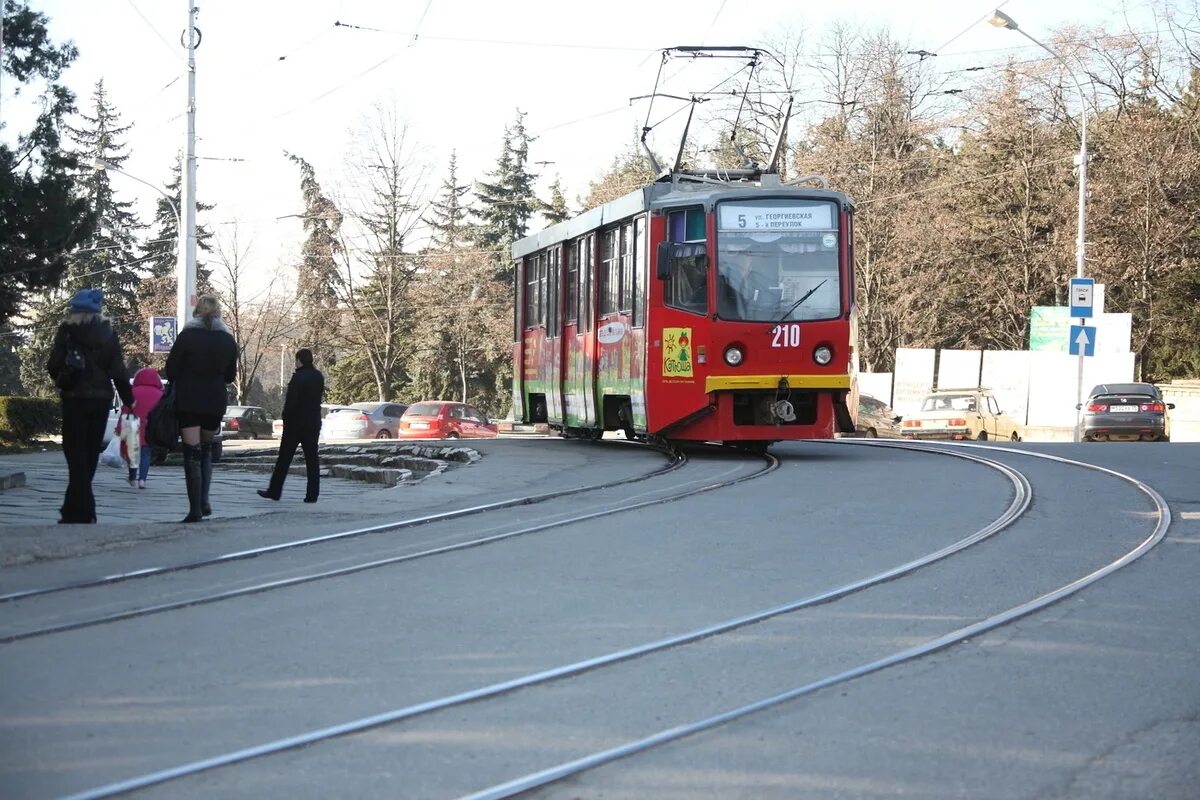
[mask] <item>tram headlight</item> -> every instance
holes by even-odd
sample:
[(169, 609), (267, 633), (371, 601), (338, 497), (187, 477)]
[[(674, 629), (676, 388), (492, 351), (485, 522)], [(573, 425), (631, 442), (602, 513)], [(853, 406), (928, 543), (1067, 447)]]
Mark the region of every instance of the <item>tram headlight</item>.
[(818, 364), (823, 366), (829, 364), (834, 356), (832, 350), (828, 345), (822, 344), (815, 348), (813, 352), (814, 361)]
[(738, 345), (730, 345), (724, 352), (724, 361), (730, 366), (738, 366), (744, 361), (744, 352)]

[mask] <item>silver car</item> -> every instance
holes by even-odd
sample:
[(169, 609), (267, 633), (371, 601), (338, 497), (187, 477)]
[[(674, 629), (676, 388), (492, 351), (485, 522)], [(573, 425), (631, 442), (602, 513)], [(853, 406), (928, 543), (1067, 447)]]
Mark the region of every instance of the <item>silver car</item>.
[(361, 439), (365, 438), (380, 439), (396, 438), (399, 430), (399, 420), (407, 408), (406, 404), (391, 402), (366, 402), (354, 404), (331, 412), (323, 419), (321, 435), (323, 439)]

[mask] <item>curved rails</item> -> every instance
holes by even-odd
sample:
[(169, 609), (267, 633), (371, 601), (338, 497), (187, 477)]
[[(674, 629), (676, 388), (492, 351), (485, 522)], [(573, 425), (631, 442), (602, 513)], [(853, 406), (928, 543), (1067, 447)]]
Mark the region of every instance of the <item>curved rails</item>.
[(233, 552), (191, 562), (139, 569), (60, 585), (0, 594), (0, 603), (24, 599), (71, 590), (90, 588), (176, 572), (185, 571), (252, 558), (262, 555), (375, 533), (404, 529), (524, 505), (531, 505), (584, 492), (611, 488), (660, 476), (681, 468), (687, 461), (686, 455), (651, 447), (669, 456), (668, 463), (662, 467), (640, 475), (615, 481), (520, 497), (393, 522)]
[[(104, 786), (71, 796), (65, 800), (96, 800), (155, 785), (202, 772), (309, 745), (318, 742), (363, 731), (459, 705), (504, 694), (519, 689), (576, 675), (727, 632), (805, 608), (827, 603), (901, 576), (960, 551), (1006, 528), (1026, 511), (1032, 501), (1032, 491), (1026, 478), (1016, 470), (993, 460), (965, 454), (931, 449), (927, 451), (961, 458), (988, 466), (1003, 473), (1013, 485), (1014, 497), (1002, 515), (980, 530), (940, 550), (869, 577), (789, 603), (670, 637), (460, 693), (342, 723)], [(768, 470), (741, 478), (738, 483), (774, 470), (779, 462), (774, 456), (766, 455), (774, 463)]]
[[(393, 556), (311, 574), (276, 580), (250, 586), (178, 601), (168, 602), (7, 635), (0, 635), (0, 644), (4, 644), (114, 622), (280, 589), (433, 556), (477, 547), (586, 520), (627, 512), (657, 504), (672, 502), (709, 491), (730, 486), (768, 474), (778, 468), (780, 461), (769, 454), (764, 456), (767, 462), (766, 468), (734, 479), (711, 483), (664, 498), (656, 498), (580, 515), (568, 519), (549, 522), (408, 554)], [(630, 482), (639, 479), (624, 479), (616, 485)]]
[[(1138, 559), (1163, 539), (1171, 521), (1170, 509), (1160, 494), (1151, 487), (1132, 477), (1106, 468), (1052, 455), (986, 445), (972, 445), (979, 448), (1026, 455), (1095, 470), (1129, 482), (1148, 496), (1157, 508), (1159, 520), (1151, 534), (1132, 550), (1109, 564), (1061, 587), (1024, 603), (921, 644), (753, 703), (698, 721), (664, 730), (645, 738), (568, 762), (469, 795), (459, 800), (500, 800), (550, 784), (593, 768), (723, 724), (837, 684), (843, 683), (941, 650), (1035, 612), (1075, 593)], [(884, 446), (942, 452), (947, 450), (887, 442), (853, 442), (860, 446)]]

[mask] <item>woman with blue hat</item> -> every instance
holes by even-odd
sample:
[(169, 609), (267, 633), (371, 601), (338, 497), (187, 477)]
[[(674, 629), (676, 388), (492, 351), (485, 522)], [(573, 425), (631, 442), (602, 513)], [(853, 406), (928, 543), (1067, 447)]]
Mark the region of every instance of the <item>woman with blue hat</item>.
[(92, 484), (103, 442), (114, 386), (123, 403), (132, 407), (134, 401), (119, 339), (109, 320), (102, 315), (102, 292), (98, 289), (81, 289), (70, 300), (66, 319), (58, 328), (46, 368), (60, 390), (62, 418), (62, 446), (68, 469), (68, 483), (59, 523), (95, 523), (97, 519)]

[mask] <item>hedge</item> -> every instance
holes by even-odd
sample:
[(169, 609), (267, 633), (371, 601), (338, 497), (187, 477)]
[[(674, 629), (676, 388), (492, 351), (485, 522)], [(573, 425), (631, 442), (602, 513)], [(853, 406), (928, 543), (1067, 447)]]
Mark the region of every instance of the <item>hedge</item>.
[(60, 400), (54, 399), (10, 396), (0, 396), (0, 438), (12, 441), (28, 441), (40, 435), (59, 433), (61, 426)]

